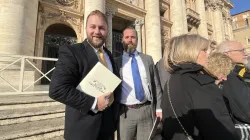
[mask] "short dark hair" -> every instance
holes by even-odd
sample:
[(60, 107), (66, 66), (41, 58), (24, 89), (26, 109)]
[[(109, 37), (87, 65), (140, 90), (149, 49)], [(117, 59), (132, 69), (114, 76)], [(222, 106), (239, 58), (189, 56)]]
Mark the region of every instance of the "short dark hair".
[(122, 34), (123, 37), (124, 35), (124, 31), (130, 29), (130, 30), (134, 30), (136, 33), (136, 37), (138, 40), (138, 35), (136, 29), (135, 30), (134, 26), (130, 25), (131, 26), (127, 26), (127, 27), (123, 29)]
[(104, 18), (102, 19), (106, 22), (107, 26), (108, 24), (107, 18), (105, 14), (98, 10), (95, 10), (91, 12), (90, 13), (87, 18), (86, 23), (86, 25), (90, 16), (96, 15), (102, 18)]

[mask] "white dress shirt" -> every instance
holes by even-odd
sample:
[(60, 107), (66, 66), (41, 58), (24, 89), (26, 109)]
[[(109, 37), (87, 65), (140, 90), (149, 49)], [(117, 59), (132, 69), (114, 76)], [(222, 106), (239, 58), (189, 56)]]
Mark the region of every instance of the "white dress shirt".
[(123, 53), (122, 60), (122, 68), (120, 72), (120, 73), (122, 80), (122, 91), (120, 103), (128, 105), (139, 104), (145, 103), (147, 101), (152, 101), (149, 90), (149, 85), (148, 78), (146, 72), (145, 67), (141, 58), (138, 54), (137, 50), (134, 54), (137, 61), (138, 66), (143, 87), (145, 97), (143, 101), (140, 101), (136, 99), (136, 98), (133, 79), (131, 66), (132, 56), (131, 58), (127, 52), (125, 52)]

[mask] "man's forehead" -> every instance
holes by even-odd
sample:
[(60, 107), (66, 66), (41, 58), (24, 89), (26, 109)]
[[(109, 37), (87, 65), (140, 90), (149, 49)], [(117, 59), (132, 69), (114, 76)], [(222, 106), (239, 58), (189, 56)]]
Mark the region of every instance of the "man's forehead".
[(243, 49), (244, 47), (241, 43), (237, 42), (232, 42), (228, 45), (231, 46), (232, 49)]
[(131, 36), (131, 35), (135, 36), (136, 35), (136, 31), (132, 29), (126, 29), (124, 32), (125, 36)]
[(96, 24), (97, 19), (98, 20), (103, 22), (104, 23), (105, 23), (105, 19), (103, 19), (103, 17), (99, 15), (93, 15), (89, 16), (87, 23), (88, 22), (90, 24)]

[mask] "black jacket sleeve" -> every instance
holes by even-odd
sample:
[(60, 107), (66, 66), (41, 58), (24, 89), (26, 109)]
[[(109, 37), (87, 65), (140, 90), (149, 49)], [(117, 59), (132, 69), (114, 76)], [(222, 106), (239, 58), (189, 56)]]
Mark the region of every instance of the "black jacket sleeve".
[(250, 89), (246, 84), (242, 78), (237, 75), (237, 73), (233, 72), (228, 76), (228, 78), (226, 82), (225, 80), (223, 87), (224, 93), (226, 98), (228, 98), (229, 104), (233, 115), (236, 119), (237, 120), (244, 123), (250, 123), (250, 108), (249, 110), (250, 104)]
[(80, 111), (85, 114), (86, 113), (90, 110), (92, 105), (93, 105), (95, 98), (84, 93), (76, 89), (76, 86), (79, 84), (80, 80), (81, 74), (79, 71), (79, 65), (75, 57), (70, 48), (71, 47), (65, 46), (61, 46), (59, 52), (59, 58), (56, 64), (56, 68), (52, 76), (51, 83), (50, 82), (49, 96), (53, 99), (60, 102), (65, 104)]

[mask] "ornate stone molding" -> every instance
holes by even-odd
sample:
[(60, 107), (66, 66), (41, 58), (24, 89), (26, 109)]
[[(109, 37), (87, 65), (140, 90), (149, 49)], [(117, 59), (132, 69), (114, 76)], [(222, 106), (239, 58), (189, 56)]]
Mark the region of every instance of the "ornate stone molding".
[(164, 50), (164, 49), (167, 45), (170, 39), (170, 28), (161, 28), (161, 32), (162, 40), (161, 38), (162, 44), (162, 50)]
[(169, 40), (170, 38), (170, 29), (165, 29), (167, 28), (161, 30), (162, 39), (163, 38), (164, 39), (164, 43), (165, 45), (165, 40)]
[(211, 8), (213, 10), (220, 10), (221, 11), (222, 10), (224, 6), (224, 2), (220, 0), (208, 0), (205, 2), (205, 6), (208, 8)]
[(113, 9), (107, 8), (106, 8), (106, 15), (107, 17), (111, 16), (114, 17), (112, 16), (116, 13), (115, 12)]
[(138, 0), (122, 0), (133, 5), (138, 6), (139, 6), (139, 4)]
[(144, 24), (144, 20), (142, 19), (136, 19), (134, 24), (135, 26), (138, 25), (143, 25)]
[(42, 1), (54, 4), (55, 5), (59, 5), (69, 7), (73, 7), (73, 5), (75, 9), (76, 7), (76, 10), (79, 6), (79, 0), (42, 0)]
[(187, 19), (188, 23), (189, 23), (197, 27), (199, 26), (200, 22), (200, 14), (199, 14), (195, 11), (189, 8), (185, 9), (187, 10)]
[(75, 18), (68, 16), (66, 12), (61, 10), (53, 12), (49, 12), (47, 13), (42, 10), (41, 13), (41, 25), (45, 24), (47, 20), (55, 19), (59, 19), (60, 21), (65, 22), (67, 21), (75, 25), (79, 25), (77, 24), (77, 20)]

